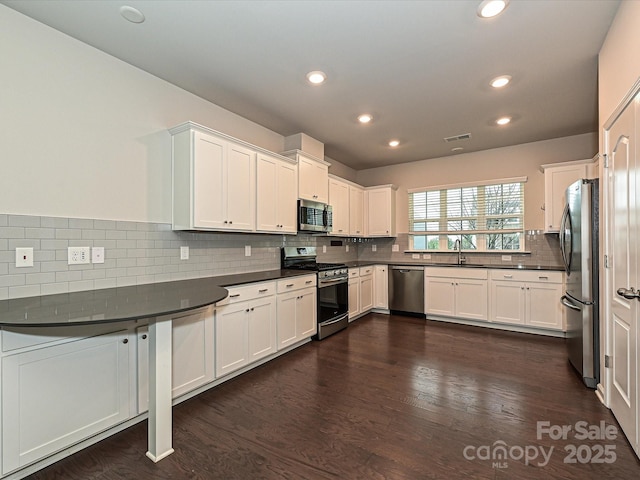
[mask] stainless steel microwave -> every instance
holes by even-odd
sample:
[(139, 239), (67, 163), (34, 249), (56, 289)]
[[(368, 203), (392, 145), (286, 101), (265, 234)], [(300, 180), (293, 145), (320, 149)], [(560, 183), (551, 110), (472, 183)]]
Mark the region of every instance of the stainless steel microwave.
[(321, 232), (328, 233), (332, 231), (332, 206), (318, 202), (300, 199), (298, 202), (298, 231), (307, 232)]

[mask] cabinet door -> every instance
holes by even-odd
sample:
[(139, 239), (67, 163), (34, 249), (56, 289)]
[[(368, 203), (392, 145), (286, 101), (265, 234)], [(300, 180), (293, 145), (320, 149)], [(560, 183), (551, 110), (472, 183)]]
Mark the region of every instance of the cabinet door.
[(384, 309), (388, 309), (388, 277), (387, 266), (383, 265), (376, 265), (374, 272), (374, 308)]
[(333, 179), (329, 179), (329, 202), (332, 207), (333, 225), (332, 235), (339, 235), (343, 236), (349, 234), (349, 185), (343, 182)]
[(557, 284), (531, 283), (526, 285), (526, 313), (527, 325), (534, 327), (563, 330), (563, 316), (562, 305), (560, 299), (562, 295), (562, 284)]
[(198, 312), (174, 318), (172, 322), (172, 397), (176, 397), (214, 380), (215, 375), (214, 368), (214, 326), (213, 309), (209, 308)]
[(387, 237), (392, 236), (391, 190), (389, 187), (384, 189), (373, 189), (368, 191), (368, 229), (367, 236), (376, 236)]
[(218, 229), (225, 227), (227, 200), (227, 182), (225, 181), (226, 169), (227, 143), (215, 137), (198, 132), (193, 132), (193, 171), (192, 175), (193, 189), (193, 228)]
[(545, 232), (558, 232), (560, 229), (560, 222), (566, 201), (565, 193), (568, 186), (579, 179), (587, 177), (587, 168), (586, 164), (579, 164), (547, 168), (544, 173), (545, 177)]
[(425, 285), (425, 311), (427, 314), (448, 316), (455, 316), (455, 282), (453, 278), (435, 277), (428, 277), (427, 275)]
[(255, 152), (243, 146), (229, 143), (226, 165), (226, 222), (225, 227), (234, 230), (250, 231), (255, 230), (255, 200), (256, 196), (255, 175)]
[(298, 165), (299, 173), (298, 194), (299, 198), (311, 200), (319, 202), (328, 203), (328, 166), (324, 164), (298, 154)]
[(125, 330), (8, 356), (2, 359), (2, 472), (6, 473), (58, 451), (128, 419), (130, 415), (129, 402), (129, 351), (132, 345)]
[(316, 288), (301, 291), (296, 303), (296, 320), (297, 340), (301, 340), (312, 336), (317, 333)]
[(348, 282), (348, 313), (349, 319), (351, 319), (358, 315), (360, 311), (360, 285), (359, 278), (350, 278)]
[(357, 236), (364, 236), (364, 190), (360, 188), (349, 185), (349, 227), (350, 235)]
[(248, 358), (250, 363), (260, 359), (276, 351), (276, 308), (275, 297), (272, 296), (249, 301), (248, 334)]
[(275, 158), (265, 155), (260, 154), (257, 158), (257, 169), (256, 212), (256, 226), (258, 231), (274, 232), (278, 230), (277, 225), (279, 225), (278, 220), (278, 173), (279, 161)]
[(488, 294), (487, 280), (455, 279), (456, 316), (458, 317), (479, 320), (488, 320), (488, 308), (487, 304)]
[(373, 275), (368, 275), (360, 277), (360, 313), (366, 312), (370, 311), (373, 307)]
[(297, 166), (286, 162), (280, 162), (278, 169), (276, 198), (277, 206), (277, 224), (280, 224), (279, 231), (286, 233), (297, 233), (297, 205), (298, 175)]
[[(172, 399), (177, 397), (211, 381), (215, 379), (214, 360), (214, 321), (213, 308), (208, 308), (197, 312), (175, 317), (172, 321)], [(136, 328), (137, 344), (138, 372), (138, 413), (142, 413), (148, 410), (148, 361), (149, 357), (148, 336), (148, 326)]]
[(215, 334), (216, 376), (223, 376), (244, 366), (248, 363), (248, 333), (247, 329), (249, 308), (248, 302), (243, 302), (236, 304), (231, 304), (216, 308), (215, 321)]
[(517, 282), (503, 281), (495, 280), (491, 282), (491, 312), (490, 321), (495, 322), (525, 325), (525, 305), (524, 284)]
[(295, 343), (297, 339), (296, 332), (296, 306), (298, 293), (294, 291), (286, 294), (279, 294), (277, 297), (277, 348), (281, 349)]

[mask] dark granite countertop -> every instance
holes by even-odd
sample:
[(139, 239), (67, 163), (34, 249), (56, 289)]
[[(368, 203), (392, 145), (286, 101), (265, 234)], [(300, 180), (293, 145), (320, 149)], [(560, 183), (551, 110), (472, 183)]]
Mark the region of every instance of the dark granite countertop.
[(113, 323), (174, 314), (214, 304), (227, 296), (228, 292), (224, 287), (242, 284), (273, 280), (312, 273), (308, 271), (292, 270), (273, 270), (268, 271), (157, 283), (77, 292), (12, 299), (0, 301), (0, 325), (37, 327), (50, 326), (64, 326), (84, 324)]
[(386, 265), (409, 266), (440, 267), (451, 267), (474, 268), (501, 269), (535, 270), (558, 271), (565, 271), (561, 266), (542, 266), (520, 265), (479, 264), (463, 264), (463, 265), (439, 263), (417, 262), (411, 262), (361, 261), (344, 262), (350, 268), (354, 268), (375, 265)]

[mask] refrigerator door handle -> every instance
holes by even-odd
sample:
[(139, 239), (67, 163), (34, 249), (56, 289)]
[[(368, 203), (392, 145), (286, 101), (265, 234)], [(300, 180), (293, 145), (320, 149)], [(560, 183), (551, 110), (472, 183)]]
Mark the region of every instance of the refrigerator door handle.
[(581, 311), (581, 309), (570, 301), (570, 299), (565, 295), (564, 294), (561, 298), (561, 303), (565, 306), (573, 310), (577, 311)]
[(559, 240), (562, 258), (566, 273), (569, 274), (570, 272), (570, 265), (565, 246), (566, 234), (566, 222), (568, 218), (569, 214), (569, 207), (568, 202), (564, 208), (560, 223)]

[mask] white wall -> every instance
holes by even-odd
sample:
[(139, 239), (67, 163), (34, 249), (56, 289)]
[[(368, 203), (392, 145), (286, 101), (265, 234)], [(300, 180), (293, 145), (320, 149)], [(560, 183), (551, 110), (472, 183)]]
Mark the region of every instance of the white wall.
[(640, 49), (640, 2), (627, 0), (622, 2), (601, 49), (599, 56), (599, 103), (600, 125), (602, 127), (633, 85), (640, 77), (640, 58), (638, 53)]
[(397, 165), (357, 171), (357, 182), (365, 186), (392, 183), (398, 185), (397, 210), (397, 229), (399, 233), (408, 232), (408, 189), (495, 179), (528, 176), (528, 181), (525, 186), (525, 229), (530, 230), (543, 229), (543, 212), (541, 208), (544, 202), (544, 176), (539, 167), (544, 164), (591, 158), (598, 152), (597, 135), (593, 133), (585, 134), (507, 147), (471, 153), (425, 160)]
[(188, 119), (276, 152), (282, 151), (284, 139), (281, 135), (262, 127), (16, 12), (0, 4), (0, 56), (1, 60), (0, 87), (0, 213), (171, 223), (170, 136), (165, 130)]

